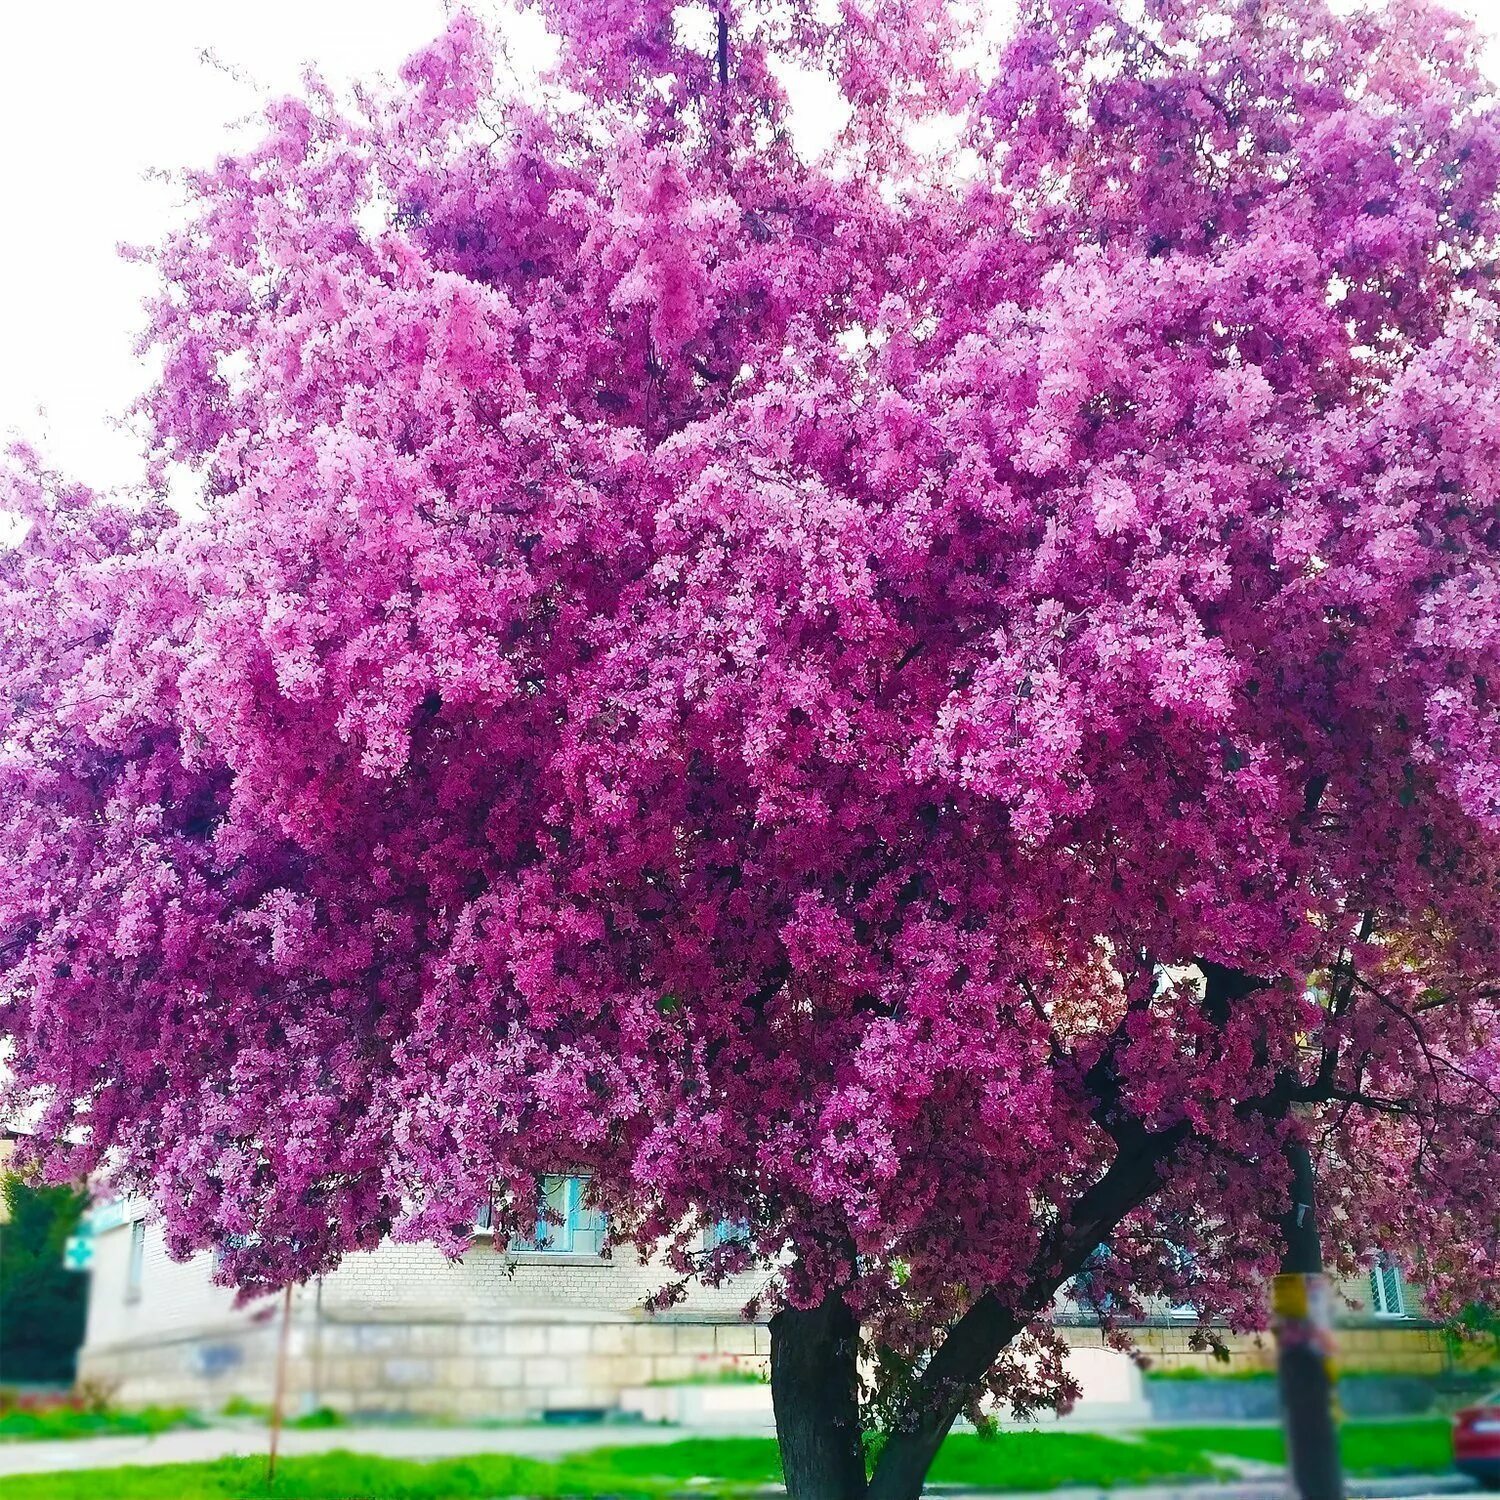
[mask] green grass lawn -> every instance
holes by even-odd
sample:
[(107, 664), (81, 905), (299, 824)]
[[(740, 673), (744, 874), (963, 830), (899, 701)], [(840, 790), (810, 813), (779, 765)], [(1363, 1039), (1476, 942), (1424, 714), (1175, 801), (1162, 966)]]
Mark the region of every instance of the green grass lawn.
[[(1387, 1421), (1351, 1421), (1342, 1426), (1340, 1440), (1345, 1467), (1351, 1475), (1370, 1476), (1383, 1474), (1444, 1472), (1452, 1467), (1451, 1423), (1441, 1417)], [(1191, 1427), (1152, 1430), (1154, 1442), (1201, 1454), (1217, 1454), (1275, 1463), (1285, 1462), (1285, 1444), (1280, 1430), (1272, 1427)]]
[(512, 1496), (558, 1496), (556, 1467), (497, 1454), (428, 1463), (398, 1461), (341, 1452), (286, 1459), (279, 1467), (275, 1486), (265, 1484), (265, 1458), (234, 1458), (205, 1463), (72, 1471), (61, 1474), (17, 1476), (0, 1480), (0, 1494), (10, 1500), (231, 1500), (276, 1496), (276, 1500), (451, 1500), (492, 1500)]
[[(1120, 1440), (1089, 1434), (1053, 1432), (1019, 1432), (984, 1439), (970, 1433), (950, 1436), (931, 1471), (934, 1481), (1006, 1490), (1048, 1489), (1071, 1483), (1103, 1485), (1215, 1476), (1215, 1467), (1203, 1454), (1147, 1441)], [(751, 1485), (779, 1484), (782, 1472), (773, 1438), (690, 1439), (663, 1445), (604, 1448), (576, 1455), (561, 1466), (569, 1474), (586, 1472), (617, 1485), (624, 1479), (683, 1483), (700, 1477)]]
[[(276, 1496), (288, 1500), (494, 1500), (498, 1497), (614, 1496), (655, 1497), (671, 1494), (732, 1495), (779, 1482), (780, 1472), (774, 1441), (768, 1438), (689, 1439), (671, 1444), (609, 1447), (577, 1454), (553, 1465), (495, 1454), (420, 1464), (341, 1452), (284, 1460), (274, 1488), (265, 1486), (263, 1459), (227, 1459), (212, 1463), (81, 1471), (0, 1479), (0, 1500), (182, 1500), (246, 1500)], [(1080, 1434), (1036, 1432), (1001, 1435), (989, 1440), (961, 1433), (948, 1441), (932, 1473), (935, 1480), (1008, 1490), (1046, 1489), (1069, 1483), (1124, 1484), (1141, 1481), (1214, 1476), (1210, 1460), (1185, 1448)]]
[(572, 1455), (560, 1462), (558, 1468), (569, 1476), (584, 1475), (597, 1478), (596, 1488), (605, 1488), (607, 1484), (641, 1483), (657, 1490), (699, 1477), (756, 1487), (780, 1483), (781, 1471), (775, 1439), (767, 1437), (727, 1437), (723, 1438), (693, 1438), (665, 1444), (602, 1447)]
[[(659, 1497), (687, 1492), (707, 1496), (731, 1496), (777, 1483), (781, 1475), (775, 1444), (771, 1438), (688, 1439), (666, 1444), (599, 1447), (550, 1464), (497, 1454), (424, 1463), (392, 1460), (344, 1452), (286, 1459), (273, 1489), (265, 1486), (263, 1458), (227, 1459), (212, 1463), (88, 1470), (0, 1479), (0, 1500), (183, 1500), (497, 1500), (501, 1497)], [(1213, 1454), (1281, 1463), (1284, 1452), (1280, 1431), (1267, 1427), (1187, 1427), (1155, 1430), (1135, 1441), (1084, 1433), (1044, 1431), (1000, 1434), (992, 1439), (958, 1433), (947, 1441), (931, 1473), (934, 1481), (1002, 1491), (1044, 1490), (1068, 1484), (1116, 1486), (1167, 1480), (1224, 1477)], [(1351, 1475), (1446, 1471), (1452, 1462), (1449, 1423), (1440, 1419), (1347, 1423), (1341, 1435), (1346, 1464)]]
[(1038, 1431), (1000, 1434), (990, 1439), (964, 1433), (951, 1436), (940, 1451), (929, 1476), (936, 1482), (1015, 1490), (1043, 1490), (1073, 1483), (1104, 1487), (1168, 1480), (1215, 1477), (1219, 1472), (1205, 1455), (1147, 1440), (1123, 1440), (1084, 1433)]
[(185, 1408), (149, 1407), (133, 1410), (85, 1410), (60, 1405), (31, 1408), (18, 1407), (0, 1412), (0, 1442), (66, 1439), (110, 1435), (140, 1435), (153, 1434), (178, 1427), (202, 1427), (207, 1424), (195, 1413)]

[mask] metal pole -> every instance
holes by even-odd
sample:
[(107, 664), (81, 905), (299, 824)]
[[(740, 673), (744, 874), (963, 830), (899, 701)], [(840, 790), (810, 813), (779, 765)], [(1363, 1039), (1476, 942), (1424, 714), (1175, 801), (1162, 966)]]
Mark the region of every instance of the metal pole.
[(283, 1420), (292, 1292), (292, 1285), (288, 1283), (284, 1292), (281, 1323), (278, 1340), (272, 1405), (270, 1417), (270, 1441), (266, 1479), (268, 1486), (274, 1482), (280, 1436)]
[(323, 1406), (323, 1330), (322, 1313), (323, 1275), (318, 1275), (316, 1282), (314, 1309), (314, 1336), (312, 1378), (312, 1396), (309, 1410), (318, 1411)]
[(1273, 1284), (1273, 1325), (1277, 1338), (1279, 1383), (1292, 1493), (1300, 1500), (1344, 1500), (1344, 1483), (1338, 1449), (1334, 1404), (1335, 1380), (1330, 1288), (1324, 1273), (1316, 1215), (1315, 1180), (1310, 1150), (1299, 1142), (1284, 1148), (1292, 1176), (1292, 1202), (1282, 1221), (1284, 1252), (1280, 1273)]

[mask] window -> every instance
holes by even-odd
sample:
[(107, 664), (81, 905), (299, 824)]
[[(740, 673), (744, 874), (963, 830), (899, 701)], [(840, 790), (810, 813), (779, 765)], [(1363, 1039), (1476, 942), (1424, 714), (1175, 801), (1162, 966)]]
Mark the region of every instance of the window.
[(215, 1276), (223, 1269), (227, 1252), (250, 1248), (260, 1243), (260, 1236), (256, 1233), (242, 1234), (232, 1233), (225, 1236), (214, 1248), (212, 1254), (212, 1268)]
[[(1190, 1251), (1172, 1241), (1166, 1241), (1165, 1246), (1166, 1256), (1176, 1277), (1185, 1280), (1190, 1286), (1200, 1280), (1196, 1256)], [(1185, 1301), (1171, 1301), (1166, 1303), (1163, 1309), (1165, 1316), (1176, 1319), (1200, 1319), (1200, 1309), (1191, 1302)]]
[(1375, 1316), (1389, 1318), (1403, 1318), (1408, 1315), (1403, 1281), (1400, 1268), (1389, 1255), (1380, 1255), (1372, 1269), (1370, 1275), (1372, 1294), (1371, 1309)]
[(1098, 1283), (1111, 1258), (1111, 1252), (1107, 1244), (1099, 1244), (1089, 1255), (1069, 1286), (1068, 1294), (1079, 1306), (1106, 1317), (1115, 1310), (1115, 1299), (1112, 1293), (1101, 1289)]
[[(1129, 1290), (1122, 1297), (1107, 1289), (1110, 1279), (1118, 1281), (1120, 1273), (1109, 1244), (1099, 1244), (1090, 1254), (1068, 1285), (1067, 1295), (1081, 1308), (1102, 1316), (1119, 1315), (1133, 1318), (1138, 1315), (1131, 1310)], [(1199, 1307), (1188, 1301), (1171, 1301), (1164, 1295), (1149, 1300), (1145, 1310), (1149, 1317), (1199, 1321), (1201, 1315)], [(1176, 1274), (1191, 1283), (1198, 1281), (1197, 1260), (1193, 1253), (1169, 1241), (1164, 1246)], [(1178, 1297), (1191, 1287), (1179, 1290)]]
[(531, 1236), (511, 1240), (510, 1249), (517, 1253), (597, 1255), (602, 1247), (605, 1233), (604, 1215), (584, 1205), (590, 1178), (584, 1176), (550, 1174), (543, 1177), (541, 1184), (545, 1213), (539, 1216), (535, 1231)]
[(145, 1245), (145, 1224), (143, 1220), (137, 1219), (131, 1223), (125, 1290), (125, 1301), (130, 1302), (139, 1301), (142, 1295)]
[(710, 1252), (726, 1245), (748, 1243), (751, 1237), (751, 1231), (747, 1220), (725, 1218), (716, 1221), (705, 1228), (703, 1235), (704, 1250)]
[[(1173, 1244), (1171, 1250), (1176, 1261), (1177, 1274), (1195, 1281), (1198, 1279), (1196, 1258), (1190, 1253)], [(1199, 1308), (1191, 1302), (1185, 1301), (1169, 1302), (1165, 1310), (1168, 1317), (1197, 1320), (1200, 1316)]]

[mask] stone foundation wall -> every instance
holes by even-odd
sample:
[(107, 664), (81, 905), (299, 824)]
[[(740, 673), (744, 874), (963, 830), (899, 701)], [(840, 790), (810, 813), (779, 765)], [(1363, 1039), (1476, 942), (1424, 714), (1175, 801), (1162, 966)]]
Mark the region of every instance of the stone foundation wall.
[[(327, 1405), (346, 1413), (491, 1419), (535, 1417), (549, 1411), (616, 1408), (625, 1390), (709, 1374), (729, 1364), (764, 1371), (769, 1355), (769, 1329), (741, 1321), (739, 1311), (760, 1290), (765, 1277), (747, 1276), (718, 1289), (698, 1288), (669, 1315), (649, 1316), (643, 1306), (672, 1273), (634, 1258), (515, 1253), (480, 1239), (461, 1261), (450, 1262), (428, 1247), (390, 1244), (346, 1259), (336, 1272), (294, 1294), (289, 1354), (289, 1411)], [(271, 1397), (280, 1306), (274, 1301), (238, 1310), (228, 1289), (214, 1285), (207, 1254), (177, 1264), (167, 1259), (157, 1226), (145, 1224), (132, 1257), (133, 1211), (97, 1237), (86, 1339), (79, 1360), (80, 1376), (109, 1384), (122, 1402), (184, 1404), (214, 1411), (234, 1396), (263, 1403)], [(1423, 1373), (1447, 1368), (1440, 1329), (1420, 1320), (1345, 1323), (1338, 1331), (1340, 1365), (1347, 1370)], [(1133, 1330), (1137, 1345), (1157, 1373), (1226, 1370), (1208, 1353), (1191, 1349), (1192, 1323), (1166, 1320)], [(1271, 1369), (1275, 1353), (1269, 1336), (1222, 1335), (1232, 1351), (1230, 1370)], [(1099, 1350), (1099, 1329), (1083, 1323), (1059, 1329), (1075, 1349)]]
[[(1408, 1374), (1438, 1374), (1447, 1370), (1449, 1362), (1441, 1329), (1433, 1324), (1416, 1322), (1336, 1327), (1337, 1362), (1341, 1369)], [(1214, 1358), (1211, 1352), (1191, 1349), (1192, 1326), (1143, 1327), (1130, 1330), (1138, 1350), (1150, 1360), (1151, 1373), (1164, 1374), (1196, 1369), (1208, 1374), (1275, 1370), (1276, 1364), (1275, 1342), (1269, 1333), (1237, 1335), (1224, 1330), (1216, 1331), (1231, 1352), (1228, 1366)], [(1065, 1340), (1074, 1348), (1100, 1348), (1103, 1340), (1097, 1329), (1076, 1327), (1061, 1329)]]
[[(689, 1378), (727, 1367), (766, 1370), (770, 1336), (766, 1326), (680, 1319), (624, 1320), (597, 1319), (397, 1321), (320, 1314), (313, 1298), (303, 1297), (295, 1307), (288, 1346), (288, 1411), (293, 1413), (325, 1405), (347, 1414), (480, 1419), (530, 1418), (565, 1410), (616, 1408), (624, 1389)], [(259, 1327), (230, 1326), (115, 1346), (90, 1345), (82, 1356), (82, 1374), (117, 1386), (118, 1399), (127, 1403), (159, 1402), (217, 1409), (233, 1396), (263, 1402), (271, 1396), (277, 1331), (275, 1320)]]
[[(429, 1247), (391, 1244), (347, 1258), (334, 1273), (294, 1293), (289, 1343), (288, 1411), (327, 1405), (346, 1413), (483, 1418), (528, 1417), (563, 1409), (614, 1409), (623, 1389), (713, 1372), (728, 1364), (763, 1369), (769, 1357), (769, 1330), (740, 1320), (739, 1312), (765, 1279), (747, 1276), (721, 1288), (700, 1288), (669, 1314), (652, 1317), (643, 1310), (647, 1299), (672, 1277), (669, 1270), (626, 1253), (615, 1256), (510, 1253), (479, 1237), (468, 1255), (452, 1263)], [(199, 1254), (180, 1264), (167, 1258), (157, 1226), (143, 1223), (137, 1256), (132, 1258), (133, 1212), (97, 1238), (80, 1375), (109, 1384), (122, 1402), (185, 1404), (213, 1411), (234, 1397), (265, 1403), (272, 1393), (280, 1304), (276, 1299), (237, 1309), (231, 1290), (213, 1284), (211, 1256)]]

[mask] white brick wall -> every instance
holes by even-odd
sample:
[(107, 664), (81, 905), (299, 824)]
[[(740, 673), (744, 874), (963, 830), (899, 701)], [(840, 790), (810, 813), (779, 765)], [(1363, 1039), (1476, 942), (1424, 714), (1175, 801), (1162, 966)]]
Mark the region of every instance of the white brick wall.
[[(290, 1375), (291, 1409), (327, 1403), (348, 1411), (423, 1413), (475, 1418), (524, 1416), (560, 1406), (615, 1406), (625, 1388), (700, 1374), (727, 1364), (763, 1366), (770, 1350), (767, 1327), (742, 1323), (739, 1310), (764, 1286), (764, 1275), (742, 1277), (720, 1289), (697, 1288), (685, 1305), (652, 1319), (641, 1305), (670, 1275), (623, 1250), (611, 1262), (583, 1256), (511, 1255), (478, 1238), (462, 1262), (450, 1263), (430, 1247), (392, 1244), (348, 1258), (335, 1273), (294, 1293)], [(207, 1253), (177, 1265), (166, 1257), (158, 1228), (148, 1223), (139, 1298), (126, 1298), (131, 1227), (127, 1223), (98, 1234), (81, 1373), (117, 1383), (121, 1400), (183, 1402), (214, 1410), (233, 1394), (264, 1402), (270, 1395), (277, 1326), (275, 1300), (236, 1310), (231, 1290), (214, 1286)], [(1373, 1326), (1378, 1320), (1340, 1308), (1344, 1327)], [(1186, 1337), (1193, 1323), (1163, 1316), (1157, 1320)], [(1367, 1301), (1369, 1286), (1357, 1281), (1344, 1290)], [(1409, 1310), (1420, 1319), (1420, 1302), (1413, 1294)]]
[[(607, 1262), (591, 1256), (511, 1254), (479, 1237), (461, 1262), (450, 1262), (429, 1246), (391, 1244), (350, 1257), (329, 1277), (294, 1292), (289, 1374), (291, 1408), (330, 1404), (348, 1411), (425, 1413), (473, 1417), (521, 1416), (560, 1406), (614, 1407), (623, 1388), (687, 1376), (730, 1364), (763, 1366), (770, 1348), (767, 1329), (742, 1323), (739, 1310), (765, 1285), (765, 1274), (741, 1277), (721, 1289), (697, 1288), (685, 1304), (656, 1319), (643, 1311), (644, 1300), (670, 1279), (670, 1272), (623, 1249)], [(177, 1265), (166, 1258), (158, 1228), (148, 1223), (139, 1298), (128, 1300), (129, 1224), (98, 1234), (81, 1373), (117, 1384), (119, 1400), (171, 1401), (216, 1408), (234, 1394), (263, 1402), (270, 1394), (277, 1323), (275, 1300), (236, 1310), (232, 1291), (212, 1285), (208, 1253)]]
[(148, 1222), (145, 1231), (145, 1251), (138, 1300), (129, 1300), (127, 1286), (131, 1228), (128, 1223), (96, 1236), (89, 1297), (86, 1344), (111, 1344), (126, 1340), (194, 1329), (235, 1319), (233, 1290), (214, 1286), (211, 1280), (211, 1256), (205, 1252), (182, 1264), (168, 1259), (159, 1229)]

